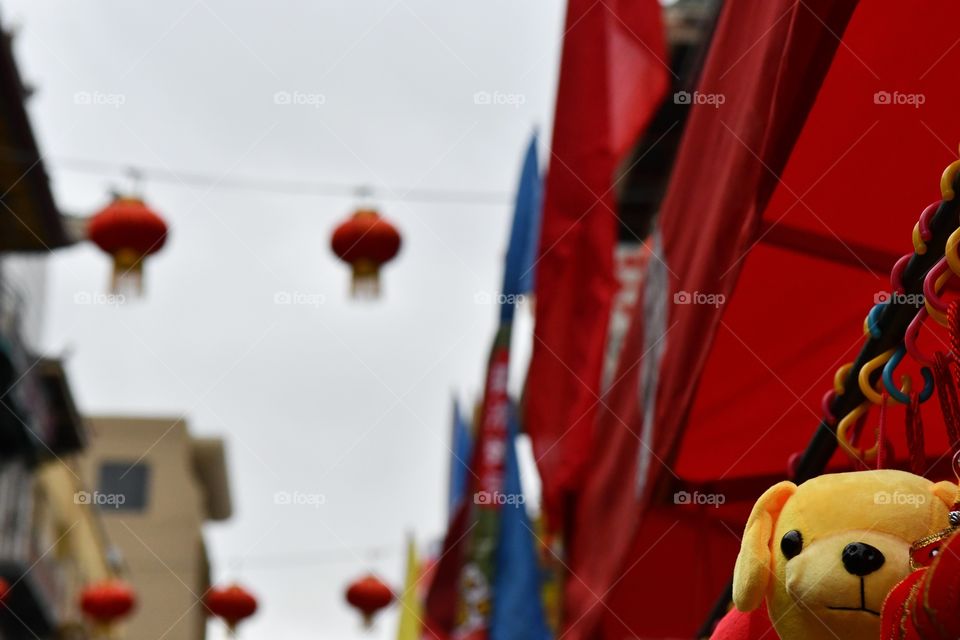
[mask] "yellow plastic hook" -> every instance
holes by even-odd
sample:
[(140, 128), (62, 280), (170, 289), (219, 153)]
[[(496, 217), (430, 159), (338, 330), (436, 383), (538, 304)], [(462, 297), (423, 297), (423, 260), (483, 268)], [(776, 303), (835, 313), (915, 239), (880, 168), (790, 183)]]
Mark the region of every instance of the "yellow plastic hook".
[(955, 196), (953, 186), (957, 174), (960, 169), (960, 160), (956, 160), (946, 167), (941, 177), (940, 186), (942, 199), (948, 201), (952, 200)]
[[(865, 364), (858, 374), (858, 382), (861, 390), (868, 400), (874, 404), (879, 404), (883, 403), (883, 397), (870, 382), (870, 378), (874, 371), (884, 366), (893, 356), (896, 350), (892, 348), (877, 356)], [(912, 382), (910, 376), (904, 375), (902, 378), (901, 392), (909, 396), (912, 387)], [(896, 401), (893, 397), (887, 396), (887, 405), (894, 404)], [(878, 384), (883, 384), (879, 380)]]
[(919, 255), (925, 254), (927, 250), (927, 247), (920, 233), (920, 224), (918, 221), (913, 228), (912, 239), (915, 253)]
[(836, 434), (837, 439), (839, 444), (851, 458), (867, 463), (874, 461), (876, 459), (879, 449), (879, 438), (870, 449), (864, 451), (856, 450), (847, 437), (848, 430), (869, 410), (871, 403), (867, 401), (858, 406), (840, 420)]
[(836, 371), (834, 378), (834, 391), (837, 396), (844, 394), (845, 389), (844, 384), (847, 377), (854, 364), (852, 361), (843, 365)]
[[(929, 316), (942, 326), (947, 327), (948, 323), (947, 314), (936, 309), (932, 305), (929, 300), (925, 298), (924, 304)], [(946, 284), (949, 279), (952, 275), (952, 271), (945, 271), (936, 281), (934, 285), (936, 293), (939, 294)], [(952, 239), (956, 232), (950, 236)], [(947, 248), (948, 254), (950, 250)], [(960, 240), (960, 235), (957, 239)]]
[(948, 264), (952, 272), (958, 276), (960, 276), (960, 255), (958, 255), (957, 248), (960, 243), (960, 229), (956, 230), (949, 236), (945, 246), (945, 255)]

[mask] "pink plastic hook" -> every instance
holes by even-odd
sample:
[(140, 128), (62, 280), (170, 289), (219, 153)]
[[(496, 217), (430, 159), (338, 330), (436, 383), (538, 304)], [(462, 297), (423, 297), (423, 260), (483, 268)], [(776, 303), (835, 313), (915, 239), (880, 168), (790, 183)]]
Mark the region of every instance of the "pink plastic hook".
[(936, 290), (936, 283), (949, 269), (949, 265), (946, 258), (941, 258), (927, 274), (924, 280), (923, 287), (924, 298), (935, 310), (946, 313), (948, 304), (941, 300)]
[(823, 396), (821, 400), (821, 408), (825, 421), (829, 424), (833, 424), (837, 419), (831, 411), (831, 406), (836, 397), (836, 394), (833, 389), (829, 389)]
[(904, 289), (902, 285), (902, 275), (908, 263), (913, 256), (912, 252), (901, 257), (895, 264), (891, 271), (891, 283), (894, 293), (900, 294), (904, 293)]
[(930, 220), (939, 208), (940, 200), (927, 206), (920, 215), (919, 222), (919, 228), (921, 237), (925, 242), (930, 240), (932, 237), (932, 233), (930, 229)]
[[(922, 364), (928, 366), (934, 366), (935, 362), (934, 358), (922, 352), (916, 342), (920, 331), (929, 314), (926, 308), (922, 308), (910, 323), (907, 328), (904, 335), (904, 343), (908, 352), (913, 359)], [(946, 354), (949, 361), (955, 358), (954, 354), (948, 350)]]

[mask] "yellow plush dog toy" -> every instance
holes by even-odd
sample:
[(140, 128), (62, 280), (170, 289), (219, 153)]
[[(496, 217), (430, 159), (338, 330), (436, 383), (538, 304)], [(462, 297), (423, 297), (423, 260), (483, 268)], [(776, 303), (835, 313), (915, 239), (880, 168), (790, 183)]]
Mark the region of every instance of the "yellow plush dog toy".
[(879, 637), (881, 605), (891, 588), (910, 573), (909, 548), (914, 541), (949, 527), (949, 512), (957, 497), (957, 485), (948, 482), (934, 483), (919, 476), (893, 469), (823, 475), (799, 485), (784, 481), (768, 489), (758, 500), (748, 520), (734, 574), (734, 602), (739, 611), (755, 611), (766, 597), (770, 617), (781, 640), (874, 640)]

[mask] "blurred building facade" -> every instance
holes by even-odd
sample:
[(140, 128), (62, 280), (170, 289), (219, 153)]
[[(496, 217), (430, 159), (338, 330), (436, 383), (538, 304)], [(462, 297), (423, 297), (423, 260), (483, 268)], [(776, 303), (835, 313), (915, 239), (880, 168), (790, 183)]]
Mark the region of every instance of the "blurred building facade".
[(98, 505), (108, 536), (120, 549), (124, 562), (125, 574), (134, 587), (143, 605), (136, 610), (126, 625), (129, 638), (164, 638), (168, 640), (201, 640), (205, 638), (206, 612), (201, 600), (211, 584), (208, 557), (202, 533), (203, 523), (229, 518), (231, 508), (223, 441), (218, 438), (199, 438), (191, 435), (185, 422), (179, 418), (94, 417), (89, 419), (91, 442), (82, 459), (82, 471), (94, 481), (89, 501)]
[(0, 194), (0, 342), (0, 577), (11, 587), (0, 603), (0, 639), (80, 639), (88, 637), (78, 605), (81, 588), (112, 575), (115, 560), (96, 511), (78, 501), (86, 486), (77, 466), (77, 456), (86, 443), (84, 424), (77, 411), (61, 361), (42, 356), (39, 344), (44, 319), (46, 288), (46, 262), (53, 250), (69, 244), (70, 230), (54, 204), (42, 158), (31, 128), (24, 103), (30, 92), (20, 78), (12, 52), (12, 37), (0, 29)]

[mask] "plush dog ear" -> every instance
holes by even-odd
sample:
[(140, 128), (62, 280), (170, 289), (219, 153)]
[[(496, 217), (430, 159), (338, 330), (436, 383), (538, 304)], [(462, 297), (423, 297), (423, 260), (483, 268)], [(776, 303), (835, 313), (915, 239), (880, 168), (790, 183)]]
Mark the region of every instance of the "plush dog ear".
[(745, 612), (754, 610), (760, 606), (766, 593), (771, 574), (771, 549), (770, 545), (776, 521), (785, 503), (797, 490), (796, 484), (784, 480), (770, 488), (758, 499), (748, 519), (734, 571), (733, 598), (735, 606), (741, 611)]
[(955, 482), (947, 481), (942, 481), (934, 484), (930, 489), (934, 496), (940, 499), (946, 506), (949, 511), (957, 503), (958, 493), (958, 487)]

